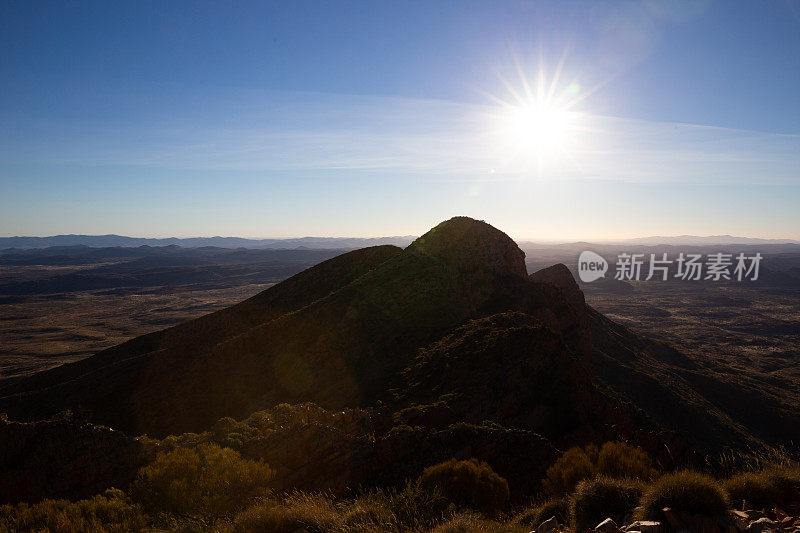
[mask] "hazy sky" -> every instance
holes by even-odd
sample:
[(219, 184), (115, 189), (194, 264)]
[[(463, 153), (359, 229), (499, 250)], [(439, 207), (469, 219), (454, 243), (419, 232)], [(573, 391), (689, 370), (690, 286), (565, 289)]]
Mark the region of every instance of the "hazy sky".
[[(368, 236), (419, 234), (443, 219), (462, 214), (484, 219), (517, 238), (572, 240), (684, 234), (800, 238), (800, 0), (749, 1), (493, 2), (37, 2), (0, 2), (0, 236), (120, 233), (138, 236)], [(550, 95), (548, 107), (558, 111), (558, 124), (533, 133), (518, 124), (527, 84), (532, 95)]]

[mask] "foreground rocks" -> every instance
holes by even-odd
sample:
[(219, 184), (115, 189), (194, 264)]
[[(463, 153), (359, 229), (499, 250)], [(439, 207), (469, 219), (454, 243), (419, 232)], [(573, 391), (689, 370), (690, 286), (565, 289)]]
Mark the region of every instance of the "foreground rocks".
[[(663, 521), (636, 521), (626, 525), (620, 526), (609, 517), (589, 531), (596, 533), (668, 533), (672, 532), (709, 533), (759, 533), (771, 531), (777, 532), (800, 533), (800, 507), (793, 507), (790, 512), (777, 507), (771, 509), (757, 510), (731, 511), (728, 515), (717, 517), (709, 517), (704, 515), (681, 512), (668, 508), (663, 508)], [(569, 528), (557, 523), (554, 517), (540, 524), (535, 532), (542, 533), (565, 531)]]

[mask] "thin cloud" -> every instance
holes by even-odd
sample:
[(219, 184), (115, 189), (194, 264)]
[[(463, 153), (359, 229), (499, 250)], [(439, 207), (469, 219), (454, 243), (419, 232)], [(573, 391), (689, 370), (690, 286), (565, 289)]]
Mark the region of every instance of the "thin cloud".
[(235, 107), (222, 104), (203, 122), (194, 115), (177, 113), (160, 124), (131, 124), (128, 129), (85, 131), (80, 139), (71, 138), (67, 127), (63, 139), (52, 138), (46, 146), (29, 144), (6, 146), (6, 157), (18, 159), (35, 154), (37, 160), (56, 164), (126, 166), (234, 171), (292, 172), (333, 170), (409, 172), (445, 179), (500, 179), (595, 179), (640, 182), (712, 182), (797, 184), (800, 173), (800, 136), (776, 134), (679, 123), (665, 123), (578, 113), (564, 155), (545, 165), (534, 166), (510, 153), (493, 106), (441, 101), (307, 93), (260, 93), (237, 99)]

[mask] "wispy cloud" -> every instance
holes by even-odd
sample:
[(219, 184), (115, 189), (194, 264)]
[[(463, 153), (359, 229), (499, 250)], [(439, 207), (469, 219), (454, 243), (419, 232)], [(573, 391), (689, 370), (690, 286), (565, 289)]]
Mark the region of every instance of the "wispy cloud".
[(531, 165), (531, 158), (510, 149), (495, 107), (443, 101), (308, 93), (273, 93), (252, 92), (226, 102), (214, 102), (199, 112), (190, 106), (173, 110), (161, 118), (129, 122), (126, 127), (96, 125), (92, 129), (71, 123), (50, 125), (49, 141), (6, 141), (4, 159), (18, 160), (30, 157), (53, 164), (131, 166), (209, 170), (282, 172), (332, 170), (373, 171), (382, 170), (423, 174), (442, 179), (596, 179), (616, 181), (651, 182), (666, 181), (796, 184), (800, 178), (800, 137), (680, 123), (661, 123), (576, 112), (563, 154), (549, 158), (545, 165)]

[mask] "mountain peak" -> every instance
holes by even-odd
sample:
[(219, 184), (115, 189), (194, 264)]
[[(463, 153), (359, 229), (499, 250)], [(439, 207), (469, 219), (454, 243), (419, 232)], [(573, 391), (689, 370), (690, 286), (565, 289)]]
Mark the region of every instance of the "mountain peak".
[(457, 216), (441, 223), (414, 241), (407, 250), (424, 255), (445, 259), (454, 263), (460, 267), (488, 269), (500, 274), (523, 278), (527, 277), (524, 253), (508, 235), (483, 221), (463, 216)]

